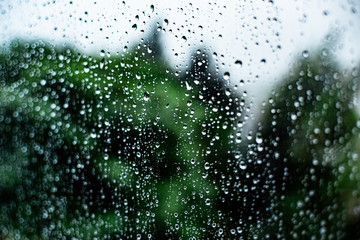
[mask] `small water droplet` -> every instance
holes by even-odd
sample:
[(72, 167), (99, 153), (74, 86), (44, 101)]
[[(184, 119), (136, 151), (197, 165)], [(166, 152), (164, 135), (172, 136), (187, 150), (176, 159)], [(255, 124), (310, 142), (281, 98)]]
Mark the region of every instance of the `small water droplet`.
[(168, 19), (164, 19), (164, 25), (167, 26), (168, 26), (169, 22)]
[(230, 73), (229, 72), (225, 72), (223, 76), (224, 80), (229, 80), (230, 78)]
[(236, 67), (241, 67), (243, 64), (241, 60), (236, 60), (235, 63)]
[(186, 88), (189, 92), (192, 88), (187, 81), (185, 81)]
[(231, 91), (228, 87), (225, 91), (226, 96), (230, 96), (231, 95)]
[(244, 162), (246, 161), (240, 161), (240, 165), (239, 163), (240, 169), (245, 170), (247, 167), (246, 163)]
[(43, 87), (46, 83), (46, 80), (42, 79), (40, 82), (40, 83)]
[(105, 60), (104, 57), (100, 63), (99, 67), (101, 68), (99, 69), (103, 69), (105, 65)]
[(257, 134), (256, 139), (256, 143), (261, 144), (263, 141), (263, 139), (259, 136)]
[(252, 139), (252, 134), (250, 133), (247, 135), (247, 139), (250, 140)]
[(148, 92), (144, 92), (144, 100), (147, 101), (150, 99), (150, 94)]
[(302, 53), (302, 55), (304, 58), (308, 58), (309, 56), (309, 51), (308, 50), (304, 50)]
[(210, 165), (209, 162), (205, 162), (204, 166), (205, 170), (209, 170), (210, 169)]
[(102, 49), (100, 52), (100, 56), (103, 57), (105, 56), (105, 50)]

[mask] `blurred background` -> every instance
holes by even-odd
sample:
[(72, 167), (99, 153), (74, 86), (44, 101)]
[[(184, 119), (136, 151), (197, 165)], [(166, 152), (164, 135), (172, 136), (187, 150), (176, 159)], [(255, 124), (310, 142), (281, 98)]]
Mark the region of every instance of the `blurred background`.
[(297, 2), (264, 1), (256, 3), (244, 1), (218, 3), (214, 2), (193, 3), (186, 1), (143, 3), (139, 1), (24, 1), (0, 2), (1, 23), (0, 82), (0, 238), (8, 239), (359, 239), (360, 210), (359, 119), (359, 51), (357, 47), (359, 22), (358, 3), (337, 1)]

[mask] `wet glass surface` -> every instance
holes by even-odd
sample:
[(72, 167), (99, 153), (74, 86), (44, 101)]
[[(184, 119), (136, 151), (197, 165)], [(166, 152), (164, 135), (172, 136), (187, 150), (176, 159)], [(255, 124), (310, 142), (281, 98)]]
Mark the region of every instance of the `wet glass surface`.
[(359, 66), (360, 53), (358, 49), (359, 5), (354, 2), (289, 2), (265, 1), (259, 2), (237, 1), (230, 3), (177, 1), (173, 3), (157, 1), (147, 3), (118, 1), (91, 2), (75, 1), (36, 1), (0, 2), (1, 37), (0, 58), (0, 239), (360, 239), (360, 234), (359, 93)]

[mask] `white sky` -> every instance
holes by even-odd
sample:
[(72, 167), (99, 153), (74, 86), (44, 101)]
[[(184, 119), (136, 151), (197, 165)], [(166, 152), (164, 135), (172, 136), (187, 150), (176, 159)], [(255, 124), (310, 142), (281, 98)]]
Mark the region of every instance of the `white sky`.
[[(306, 0), (302, 1), (288, 0), (273, 0), (273, 2), (256, 0), (222, 1), (182, 1), (158, 0), (151, 1), (131, 0), (95, 0), (47, 0), (10, 1), (0, 0), (0, 42), (5, 43), (16, 37), (35, 39), (39, 38), (58, 43), (68, 42), (90, 53), (98, 52), (102, 49), (112, 52), (123, 51), (124, 47), (136, 43), (157, 23), (165, 29), (162, 35), (168, 60), (181, 68), (188, 64), (189, 53), (202, 46), (208, 47), (209, 53), (217, 52), (216, 64), (222, 72), (229, 71), (231, 84), (239, 84), (241, 78), (246, 81), (244, 86), (255, 99), (264, 99), (264, 89), (269, 89), (287, 70), (296, 57), (305, 49), (310, 51), (325, 42), (325, 36), (331, 29), (335, 30), (336, 43), (333, 48), (344, 67), (356, 65), (360, 58), (359, 39), (360, 22), (359, 14), (360, 8), (350, 1)], [(242, 67), (235, 67), (235, 60), (242, 60)], [(267, 63), (260, 63), (263, 58)], [(132, 28), (136, 23), (137, 29)]]

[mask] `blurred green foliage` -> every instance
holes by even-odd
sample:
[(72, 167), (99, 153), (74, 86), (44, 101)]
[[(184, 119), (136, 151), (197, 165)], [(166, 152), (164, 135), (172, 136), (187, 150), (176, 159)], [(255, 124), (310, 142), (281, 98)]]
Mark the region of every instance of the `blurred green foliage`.
[(130, 239), (142, 238), (191, 237), (202, 238), (215, 235), (218, 229), (210, 225), (223, 222), (216, 209), (220, 187), (215, 180), (212, 172), (222, 170), (216, 166), (230, 158), (232, 141), (230, 137), (239, 99), (226, 94), (218, 79), (206, 79), (208, 83), (217, 84), (217, 88), (204, 89), (205, 85), (177, 77), (158, 54), (151, 54), (150, 45), (144, 42), (127, 53), (111, 56), (103, 50), (98, 56), (90, 56), (75, 52), (72, 48), (60, 49), (40, 41), (32, 42), (13, 41), (10, 49), (3, 49), (0, 58), (0, 80), (1, 88), (0, 121), (1, 173), (0, 179), (1, 209), (0, 230), (2, 237), (39, 238), (117, 239), (122, 237)]
[(192, 57), (190, 67), (184, 73), (176, 72), (163, 60), (155, 34), (154, 39), (145, 40), (125, 53), (110, 54), (104, 51), (92, 56), (77, 52), (71, 47), (59, 48), (40, 41), (13, 41), (10, 48), (0, 49), (0, 238), (37, 239), (165, 239), (172, 238), (191, 239), (235, 238), (244, 239), (349, 239), (359, 235), (359, 209), (358, 130), (360, 125), (354, 101), (358, 82), (356, 71), (341, 72), (323, 51), (310, 58), (300, 59), (298, 64), (273, 92), (264, 109), (252, 139), (244, 141), (241, 132), (246, 104), (245, 99), (228, 87), (213, 69), (205, 49), (197, 50)]
[(359, 131), (360, 123), (356, 99), (359, 81), (357, 69), (341, 71), (334, 61), (327, 48), (323, 48), (319, 51), (311, 54), (310, 58), (306, 52), (289, 74), (273, 91), (269, 100), (265, 103), (262, 118), (258, 125), (258, 134), (262, 141), (257, 150), (257, 154), (267, 165), (262, 169), (269, 176), (273, 176), (273, 197), (277, 199), (272, 210), (275, 216), (270, 224), (273, 234), (272, 239), (276, 236), (286, 239), (356, 239), (360, 238), (359, 223), (359, 193), (360, 187), (359, 182), (360, 176), (359, 167)]

